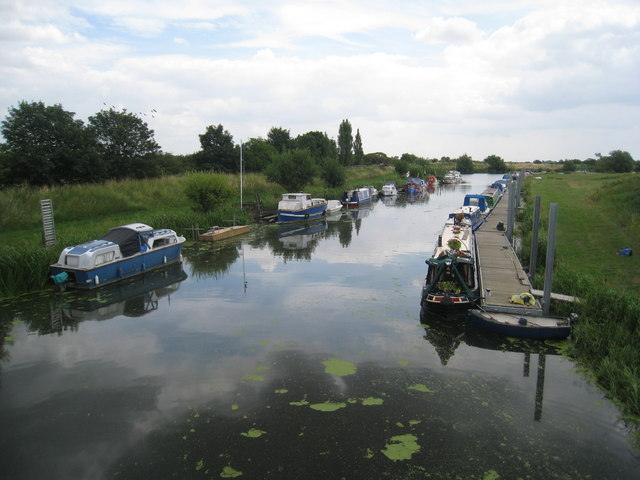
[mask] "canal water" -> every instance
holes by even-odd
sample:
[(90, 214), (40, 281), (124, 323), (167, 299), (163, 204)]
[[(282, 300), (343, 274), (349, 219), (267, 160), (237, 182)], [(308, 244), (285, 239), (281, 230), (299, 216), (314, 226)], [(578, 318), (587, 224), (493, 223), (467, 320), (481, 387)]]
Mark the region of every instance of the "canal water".
[(312, 225), (262, 225), (246, 236), (218, 245), (197, 245), (186, 248), (184, 264), (94, 292), (49, 292), (1, 304), (3, 337), (0, 366), (0, 476), (12, 479), (431, 479), (639, 479), (640, 460), (616, 408), (560, 354), (564, 343), (531, 343), (484, 335), (456, 322), (421, 316), (419, 302), (428, 258), (448, 213), (461, 204), (465, 193), (479, 193), (495, 176), (471, 175), (460, 185), (439, 187), (429, 195), (415, 199), (377, 200), (373, 205)]

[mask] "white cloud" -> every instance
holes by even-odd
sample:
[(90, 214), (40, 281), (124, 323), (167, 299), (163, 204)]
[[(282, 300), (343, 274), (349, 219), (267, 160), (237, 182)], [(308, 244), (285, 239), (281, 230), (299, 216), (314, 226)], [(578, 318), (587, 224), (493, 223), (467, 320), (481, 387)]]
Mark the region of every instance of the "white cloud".
[(477, 27), (475, 23), (464, 18), (456, 17), (446, 19), (439, 17), (435, 17), (430, 19), (427, 26), (418, 31), (415, 35), (416, 39), (428, 44), (460, 44), (476, 42), (482, 39), (484, 35), (482, 31)]
[[(106, 104), (123, 106), (134, 113), (158, 109), (155, 119), (145, 117), (165, 151), (189, 153), (199, 149), (198, 136), (208, 125), (221, 123), (237, 139), (265, 135), (273, 125), (290, 129), (293, 136), (318, 129), (335, 138), (340, 120), (347, 117), (362, 133), (365, 150), (397, 155), (406, 152), (432, 157), (468, 153), (478, 159), (495, 152), (508, 160), (515, 157), (575, 158), (607, 149), (597, 145), (615, 137), (619, 147), (637, 157), (640, 93), (635, 84), (640, 75), (640, 6), (626, 1), (482, 2), (432, 2), (425, 6), (404, 2), (284, 2), (170, 2), (74, 2), (70, 0), (60, 10), (27, 8), (21, 4), (4, 10), (4, 27), (0, 34), (0, 108), (5, 109), (24, 99), (60, 103), (83, 120)], [(594, 119), (593, 126), (585, 125), (584, 118)]]

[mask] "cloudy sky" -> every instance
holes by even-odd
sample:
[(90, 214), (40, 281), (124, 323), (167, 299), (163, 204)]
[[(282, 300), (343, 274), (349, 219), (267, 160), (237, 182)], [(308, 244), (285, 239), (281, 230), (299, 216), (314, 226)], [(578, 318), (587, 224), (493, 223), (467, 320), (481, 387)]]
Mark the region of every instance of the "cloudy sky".
[(621, 148), (640, 160), (640, 1), (634, 0), (157, 0), (0, 0), (0, 118), (21, 100), (60, 104), (83, 121), (105, 107), (125, 108), (147, 121), (163, 151), (182, 154), (199, 150), (198, 136), (210, 125), (222, 124), (238, 142), (253, 137), (265, 137), (273, 126), (289, 129), (292, 137), (317, 129), (336, 139), (340, 122), (347, 118), (361, 134), (365, 152), (410, 153), (431, 158), (468, 154), (478, 161), (493, 153), (509, 161), (583, 159)]

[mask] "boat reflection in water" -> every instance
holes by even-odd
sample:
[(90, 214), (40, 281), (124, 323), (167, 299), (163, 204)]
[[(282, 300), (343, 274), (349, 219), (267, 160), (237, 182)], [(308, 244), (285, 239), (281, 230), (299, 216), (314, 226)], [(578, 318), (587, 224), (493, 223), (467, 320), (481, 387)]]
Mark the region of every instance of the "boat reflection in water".
[(96, 291), (77, 291), (58, 300), (52, 306), (52, 325), (58, 324), (62, 328), (63, 324), (76, 324), (82, 321), (91, 320), (105, 320), (119, 316), (138, 317), (158, 309), (160, 297), (168, 297), (179, 289), (180, 283), (187, 278), (181, 263), (176, 263), (162, 269), (151, 272), (132, 280), (104, 286)]
[(298, 250), (310, 248), (311, 244), (324, 236), (328, 226), (326, 220), (319, 220), (314, 222), (299, 224), (286, 224), (280, 225), (279, 234), (279, 240), (284, 249), (291, 249)]
[(446, 318), (423, 310), (421, 314), (421, 323), (425, 330), (424, 338), (433, 346), (439, 356), (442, 365), (446, 366), (459, 346), (463, 344), (481, 349), (523, 354), (523, 377), (530, 377), (531, 356), (537, 354), (538, 358), (535, 397), (534, 420), (540, 422), (542, 415), (545, 376), (546, 356), (560, 356), (559, 342), (512, 338), (476, 329), (467, 323), (464, 315), (452, 318), (449, 314)]

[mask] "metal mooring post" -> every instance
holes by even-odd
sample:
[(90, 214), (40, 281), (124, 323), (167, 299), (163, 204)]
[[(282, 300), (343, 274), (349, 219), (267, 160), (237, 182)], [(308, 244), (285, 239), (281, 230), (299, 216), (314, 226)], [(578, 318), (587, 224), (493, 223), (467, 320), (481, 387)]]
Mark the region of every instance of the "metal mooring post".
[(40, 200), (42, 222), (43, 230), (43, 238), (44, 246), (47, 247), (52, 246), (56, 244), (56, 236), (53, 212), (52, 199)]
[(515, 210), (517, 191), (517, 184), (520, 180), (516, 178), (509, 187), (509, 194), (507, 210), (507, 220), (506, 231), (505, 233), (509, 243), (512, 243), (512, 239), (515, 223)]
[(556, 232), (557, 210), (557, 203), (551, 203), (550, 205), (549, 226), (546, 257), (545, 277), (543, 297), (543, 311), (546, 316), (549, 312), (550, 308), (550, 297), (552, 285), (554, 259), (555, 253), (555, 240)]
[(532, 230), (531, 249), (530, 255), (529, 278), (531, 281), (535, 277), (537, 265), (538, 245), (538, 237), (539, 225), (540, 213), (541, 197), (536, 195), (534, 202), (534, 213)]

